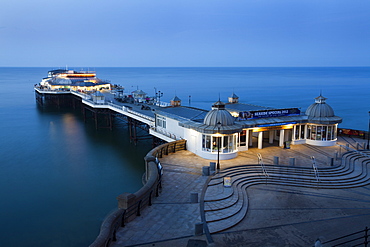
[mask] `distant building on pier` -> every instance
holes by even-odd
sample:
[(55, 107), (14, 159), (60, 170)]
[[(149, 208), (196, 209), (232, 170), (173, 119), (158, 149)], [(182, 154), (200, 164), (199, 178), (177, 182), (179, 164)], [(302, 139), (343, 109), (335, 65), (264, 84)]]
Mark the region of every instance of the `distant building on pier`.
[(73, 70), (61, 69), (56, 70), (52, 70), (48, 72), (48, 77), (41, 79), (40, 86), (50, 90), (64, 90), (69, 91), (67, 90), (82, 91), (96, 91), (104, 89), (109, 90), (111, 89), (111, 84), (96, 77), (96, 72), (82, 71), (78, 72)]

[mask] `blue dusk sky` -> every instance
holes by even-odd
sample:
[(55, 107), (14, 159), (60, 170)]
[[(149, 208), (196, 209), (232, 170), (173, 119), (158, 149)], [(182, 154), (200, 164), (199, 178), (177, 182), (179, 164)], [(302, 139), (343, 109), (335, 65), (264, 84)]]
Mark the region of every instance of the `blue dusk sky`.
[(223, 66), (258, 67), (281, 66), (370, 66), (370, 0), (182, 0), (88, 0), (0, 0), (0, 66), (12, 66), (79, 67), (201, 67)]

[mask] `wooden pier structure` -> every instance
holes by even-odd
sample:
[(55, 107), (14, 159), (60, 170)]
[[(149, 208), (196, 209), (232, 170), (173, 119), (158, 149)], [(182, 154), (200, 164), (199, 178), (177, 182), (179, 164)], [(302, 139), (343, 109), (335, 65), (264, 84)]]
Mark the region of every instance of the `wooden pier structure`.
[(115, 118), (124, 122), (127, 126), (129, 133), (130, 141), (136, 144), (138, 141), (152, 139), (154, 146), (168, 142), (175, 141), (174, 136), (169, 133), (163, 133), (158, 131), (155, 124), (155, 111), (160, 109), (160, 106), (152, 105), (148, 108), (143, 109), (142, 103), (136, 104), (128, 103), (124, 103), (117, 101), (112, 93), (108, 91), (103, 93), (104, 97), (104, 101), (94, 101), (93, 97), (89, 94), (71, 90), (66, 91), (58, 90), (48, 90), (35, 86), (35, 94), (36, 100), (40, 106), (52, 105), (58, 108), (65, 107), (70, 107), (74, 109), (80, 109), (83, 115), (84, 122), (93, 121), (96, 129), (104, 128), (113, 129), (113, 124)]

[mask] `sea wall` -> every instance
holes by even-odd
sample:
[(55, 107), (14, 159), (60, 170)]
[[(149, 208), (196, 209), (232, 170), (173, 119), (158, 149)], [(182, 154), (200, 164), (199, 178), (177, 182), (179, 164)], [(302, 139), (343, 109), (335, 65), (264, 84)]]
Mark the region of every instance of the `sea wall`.
[(165, 155), (186, 149), (186, 140), (180, 140), (161, 145), (151, 150), (144, 158), (146, 167), (146, 171), (144, 175), (144, 184), (141, 189), (134, 193), (123, 193), (117, 197), (118, 203), (118, 207), (115, 211), (108, 215), (102, 224), (99, 235), (96, 239), (90, 246), (93, 247), (106, 247), (116, 240), (116, 234), (119, 228), (125, 226), (125, 224), (141, 214), (142, 210), (146, 207), (152, 205), (153, 198), (159, 196), (162, 186), (162, 181), (161, 168), (158, 159)]

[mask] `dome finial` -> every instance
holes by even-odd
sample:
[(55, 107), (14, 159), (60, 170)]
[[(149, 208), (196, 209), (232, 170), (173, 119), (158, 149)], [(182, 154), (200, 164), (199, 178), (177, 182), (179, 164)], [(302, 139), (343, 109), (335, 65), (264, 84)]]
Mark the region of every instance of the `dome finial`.
[(320, 96), (316, 97), (315, 99), (315, 103), (325, 104), (326, 103), (326, 99), (328, 98), (323, 97), (320, 91)]

